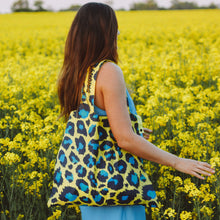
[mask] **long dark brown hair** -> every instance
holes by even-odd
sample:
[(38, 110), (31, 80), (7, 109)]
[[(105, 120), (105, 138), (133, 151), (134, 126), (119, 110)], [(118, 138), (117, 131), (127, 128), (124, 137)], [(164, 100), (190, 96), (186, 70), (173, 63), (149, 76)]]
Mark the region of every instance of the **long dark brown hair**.
[(114, 10), (106, 4), (98, 3), (87, 3), (80, 8), (73, 21), (66, 40), (64, 56), (64, 61), (58, 79), (58, 95), (61, 107), (61, 112), (60, 117), (64, 116), (66, 120), (72, 110), (76, 110), (80, 105), (82, 88), (85, 80), (88, 68), (105, 59), (111, 60), (116, 63), (118, 62), (117, 45), (117, 39), (118, 25), (116, 16)]

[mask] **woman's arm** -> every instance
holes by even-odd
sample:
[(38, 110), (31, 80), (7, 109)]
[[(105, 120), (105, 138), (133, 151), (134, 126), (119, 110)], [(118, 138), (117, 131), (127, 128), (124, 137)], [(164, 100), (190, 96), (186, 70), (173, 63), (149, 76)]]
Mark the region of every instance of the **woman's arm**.
[(127, 109), (126, 98), (126, 88), (122, 71), (116, 64), (110, 63), (105, 63), (101, 69), (98, 75), (96, 86), (95, 104), (106, 111), (112, 132), (119, 146), (127, 151), (140, 157), (163, 165), (170, 166), (182, 172), (193, 175), (201, 179), (205, 179), (200, 174), (210, 176), (214, 171), (208, 163), (206, 163), (188, 159), (180, 158), (172, 154), (162, 150), (151, 143), (142, 137), (134, 133), (132, 127), (129, 114)]

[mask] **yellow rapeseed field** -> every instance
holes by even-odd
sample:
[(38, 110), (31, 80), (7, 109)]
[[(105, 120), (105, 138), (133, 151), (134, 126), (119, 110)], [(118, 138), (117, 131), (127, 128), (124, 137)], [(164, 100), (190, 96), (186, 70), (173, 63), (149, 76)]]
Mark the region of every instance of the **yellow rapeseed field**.
[[(120, 34), (118, 38), (119, 64), (123, 71), (127, 85), (136, 105), (138, 113), (143, 117), (145, 126), (154, 130), (150, 140), (161, 148), (180, 156), (210, 162), (217, 172), (203, 181), (176, 171), (174, 169), (145, 161), (146, 170), (155, 186), (160, 204), (160, 207), (152, 211), (146, 210), (149, 219), (178, 219), (182, 220), (191, 219), (218, 219), (220, 215), (220, 124), (220, 10), (163, 11), (117, 12)], [(42, 13), (21, 13), (0, 15), (0, 130), (0, 216), (1, 220), (12, 219), (42, 220), (47, 219), (79, 219), (79, 210), (76, 206), (68, 207), (59, 207), (48, 209), (46, 203), (51, 191), (54, 165), (57, 152), (64, 132), (65, 124), (63, 120), (57, 120), (59, 112), (59, 105), (56, 90), (56, 79), (62, 64), (65, 39), (75, 13), (71, 12), (54, 13), (50, 12)]]

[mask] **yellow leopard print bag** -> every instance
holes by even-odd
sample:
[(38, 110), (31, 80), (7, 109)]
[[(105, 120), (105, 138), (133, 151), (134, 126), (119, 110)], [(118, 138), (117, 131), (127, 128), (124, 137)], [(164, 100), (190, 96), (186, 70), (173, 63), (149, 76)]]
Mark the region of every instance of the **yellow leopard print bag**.
[[(94, 206), (98, 206), (135, 205), (141, 204), (146, 206), (157, 207), (156, 195), (151, 182), (144, 170), (142, 159), (120, 148), (114, 138), (110, 128), (107, 116), (100, 116), (94, 112), (94, 103), (95, 85), (97, 74), (103, 63), (108, 60), (104, 60), (93, 67), (87, 76), (83, 90), (82, 99), (79, 109), (71, 112), (67, 123), (63, 139), (57, 156), (54, 174), (54, 178), (52, 192), (48, 202), (48, 206), (59, 205), (72, 204)], [(139, 136), (143, 129), (141, 119), (139, 115), (130, 114), (133, 129)]]

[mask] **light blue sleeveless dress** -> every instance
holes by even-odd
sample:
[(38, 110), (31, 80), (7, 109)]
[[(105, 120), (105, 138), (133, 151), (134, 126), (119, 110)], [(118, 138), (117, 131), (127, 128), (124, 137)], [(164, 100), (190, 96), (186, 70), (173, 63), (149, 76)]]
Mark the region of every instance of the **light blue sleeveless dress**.
[[(132, 206), (106, 206), (98, 207), (84, 206), (80, 206), (82, 220), (146, 220), (145, 207), (141, 205), (134, 205)], [(136, 110), (133, 102), (128, 91), (126, 91), (127, 93), (128, 100), (130, 111), (131, 113), (136, 114)], [(96, 106), (95, 107), (95, 113), (102, 116), (106, 116), (106, 112)]]

